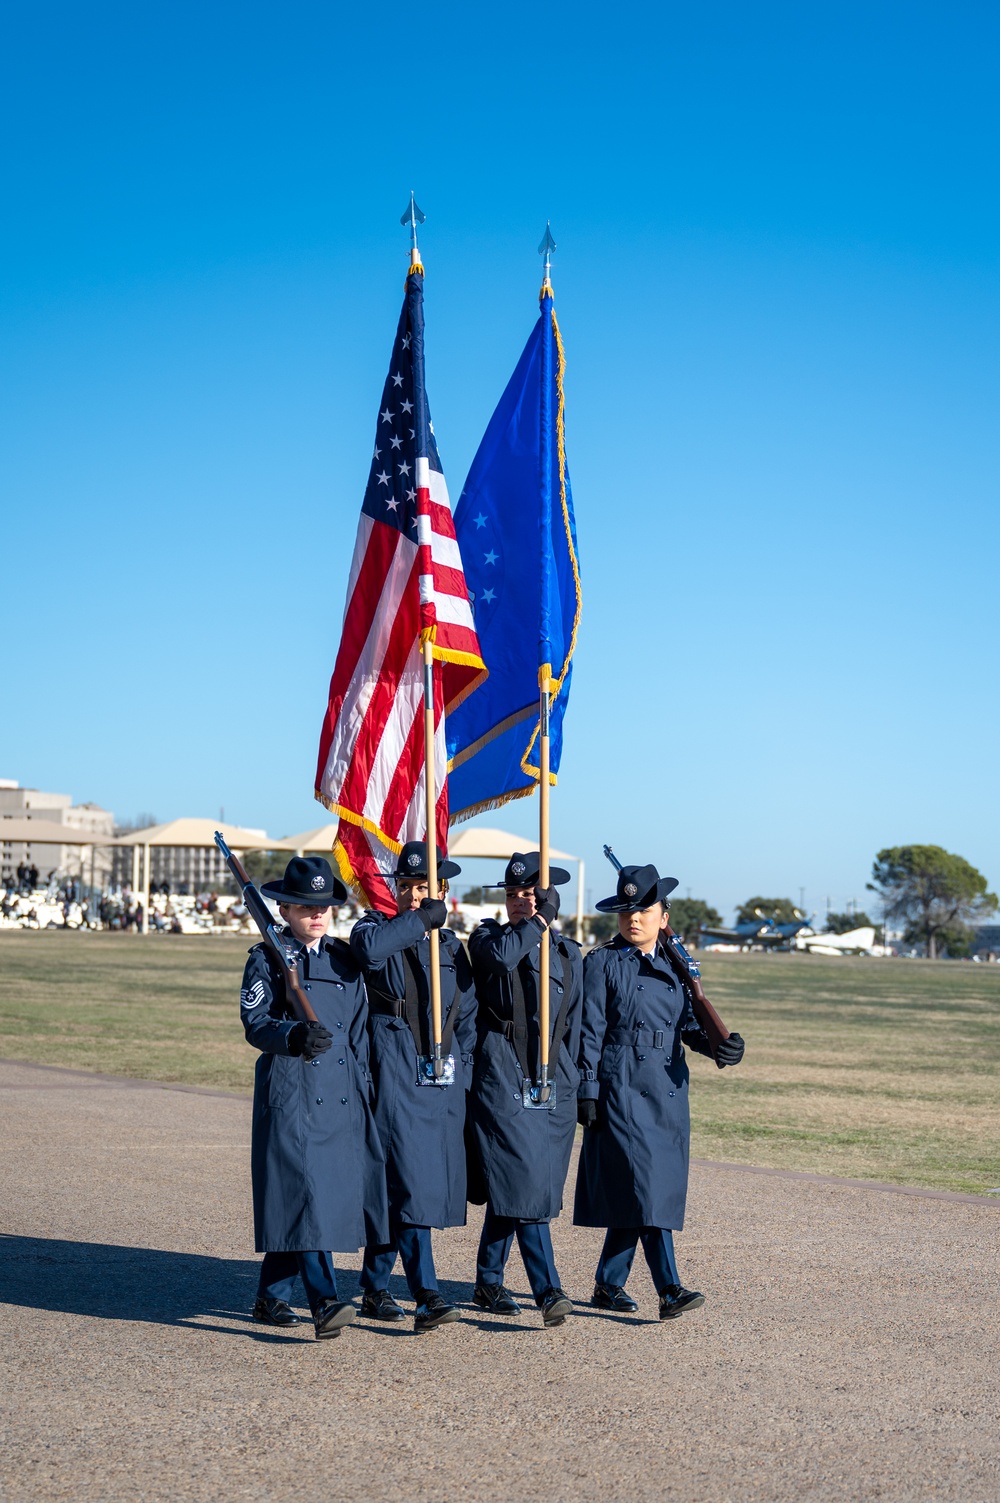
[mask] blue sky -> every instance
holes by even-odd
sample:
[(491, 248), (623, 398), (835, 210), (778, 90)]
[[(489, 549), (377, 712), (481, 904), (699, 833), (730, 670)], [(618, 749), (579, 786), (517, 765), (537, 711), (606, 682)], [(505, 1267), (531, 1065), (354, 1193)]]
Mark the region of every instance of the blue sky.
[[(0, 248), (0, 499), (5, 562), (0, 775), (104, 803), (120, 816), (216, 814), (283, 834), (321, 821), (311, 779), (379, 397), (401, 296), (407, 237), (397, 222), (412, 186), (424, 210), (429, 396), (453, 500), (535, 316), (539, 236), (552, 218), (557, 308), (568, 352), (568, 438), (584, 576), (584, 614), (552, 832), (558, 846), (584, 854), (593, 897), (609, 889), (599, 846), (658, 865), (725, 911), (752, 892), (860, 901), (876, 849), (921, 840), (958, 850), (1000, 883), (993, 758), (1000, 715), (996, 650), (998, 313), (996, 9), (985, 4), (677, 5), (344, 8), (300, 3), (111, 5), (8, 8), (0, 53), (5, 231)], [(535, 800), (495, 818), (531, 838)]]

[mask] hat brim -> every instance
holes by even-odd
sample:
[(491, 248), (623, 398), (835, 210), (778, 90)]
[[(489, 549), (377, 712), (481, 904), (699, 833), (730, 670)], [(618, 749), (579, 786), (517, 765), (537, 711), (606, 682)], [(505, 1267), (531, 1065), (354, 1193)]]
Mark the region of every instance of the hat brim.
[(649, 889), (646, 894), (631, 901), (620, 901), (617, 895), (597, 902), (595, 906), (596, 910), (603, 913), (625, 913), (643, 910), (662, 900), (679, 885), (679, 879), (671, 878), (660, 878), (653, 889)]
[(344, 902), (348, 896), (348, 890), (345, 885), (334, 877), (332, 894), (314, 894), (289, 893), (283, 890), (283, 883), (279, 881), (262, 884), (260, 891), (266, 897), (280, 904), (319, 907), (325, 907)]
[[(446, 859), (438, 863), (437, 876), (439, 881), (449, 880), (461, 873), (460, 865)], [(392, 880), (428, 881), (428, 874), (426, 869), (410, 870), (397, 869), (392, 875)]]

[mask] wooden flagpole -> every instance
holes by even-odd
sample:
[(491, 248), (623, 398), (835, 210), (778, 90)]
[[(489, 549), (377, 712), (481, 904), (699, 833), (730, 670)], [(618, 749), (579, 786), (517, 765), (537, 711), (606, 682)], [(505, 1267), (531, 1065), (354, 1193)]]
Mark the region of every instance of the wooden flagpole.
[[(434, 668), (433, 645), (429, 638), (423, 642), (423, 671), (424, 719), (427, 850), (427, 866), (429, 895), (433, 900), (438, 898), (436, 830), (436, 789), (434, 747), (435, 732), (434, 717)], [(439, 933), (435, 927), (429, 933), (432, 1046), (434, 1076), (440, 1079), (444, 1069), (442, 1054), (442, 1021)]]
[[(539, 693), (539, 886), (549, 887), (550, 734), (549, 721), (551, 682), (548, 602), (551, 568), (551, 514), (552, 424), (551, 414), (552, 346), (551, 313), (544, 299), (552, 297), (551, 254), (556, 247), (549, 224), (539, 250), (543, 257), (543, 279), (540, 298), (543, 318), (550, 321), (542, 328), (540, 374), (540, 506), (541, 598)], [(539, 1103), (548, 1103), (551, 1095), (549, 1068), (551, 1023), (550, 1016), (550, 970), (551, 948), (549, 925), (541, 937), (539, 960)]]

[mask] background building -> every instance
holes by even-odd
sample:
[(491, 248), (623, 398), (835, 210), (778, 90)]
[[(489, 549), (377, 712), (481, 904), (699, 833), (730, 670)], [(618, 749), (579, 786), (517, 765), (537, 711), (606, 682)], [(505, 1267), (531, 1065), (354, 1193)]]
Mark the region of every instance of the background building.
[[(105, 885), (112, 870), (112, 850), (107, 843), (114, 835), (114, 817), (112, 813), (91, 802), (74, 805), (70, 795), (22, 787), (14, 780), (0, 778), (0, 877), (12, 877), (21, 861), (37, 866), (40, 881), (44, 883), (52, 872), (61, 877), (76, 876), (85, 884)], [(77, 831), (94, 832), (94, 845), (62, 844), (1, 840), (4, 816), (26, 819), (36, 818), (49, 826), (56, 824)]]

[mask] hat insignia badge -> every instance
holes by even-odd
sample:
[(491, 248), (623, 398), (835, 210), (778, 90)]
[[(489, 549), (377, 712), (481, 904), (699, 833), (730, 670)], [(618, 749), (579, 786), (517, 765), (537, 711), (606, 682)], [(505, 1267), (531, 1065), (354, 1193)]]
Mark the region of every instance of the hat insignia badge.
[(416, 853), (411, 853), (407, 859), (407, 863), (410, 868), (416, 868), (420, 863), (420, 856)]
[(624, 895), (629, 898), (632, 898), (636, 896), (638, 891), (637, 886), (633, 883), (629, 882), (624, 885), (623, 890)]
[(323, 889), (325, 885), (325, 881), (322, 875), (318, 874), (311, 879), (310, 885), (313, 890), (318, 892)]
[(523, 862), (518, 861), (511, 864), (511, 869), (512, 875), (519, 877), (524, 875), (526, 868)]

